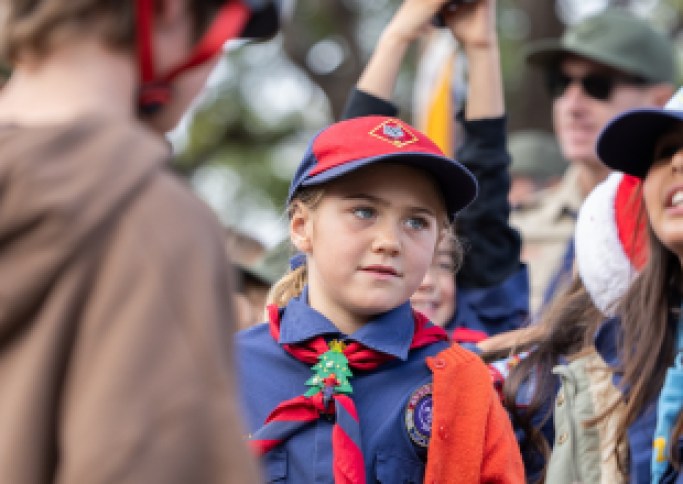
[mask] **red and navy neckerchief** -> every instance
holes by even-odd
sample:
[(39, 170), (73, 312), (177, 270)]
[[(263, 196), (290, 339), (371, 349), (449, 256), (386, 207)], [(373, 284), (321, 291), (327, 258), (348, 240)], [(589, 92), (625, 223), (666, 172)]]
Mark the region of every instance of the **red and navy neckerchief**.
[[(333, 476), (336, 484), (347, 483), (362, 484), (366, 483), (364, 459), (361, 448), (359, 420), (353, 399), (342, 388), (338, 379), (332, 376), (319, 384), (320, 390), (313, 394), (309, 393), (282, 402), (272, 411), (261, 428), (253, 434), (250, 441), (252, 446), (259, 455), (265, 454), (278, 446), (297, 433), (306, 425), (317, 420), (324, 415), (335, 415), (335, 422), (332, 432), (333, 464)], [(367, 371), (374, 370), (384, 363), (393, 360), (393, 356), (368, 348), (357, 342), (352, 342), (333, 349), (321, 335), (298, 344), (283, 344), (282, 348), (298, 360), (309, 365), (324, 363), (323, 357), (333, 351), (342, 352), (352, 369)], [(415, 329), (409, 349), (417, 349), (439, 341), (448, 341), (448, 336), (442, 328), (431, 325), (426, 317), (414, 311)], [(280, 338), (280, 309), (272, 304), (268, 309), (271, 336), (278, 342)], [(310, 387), (315, 376), (307, 383)]]

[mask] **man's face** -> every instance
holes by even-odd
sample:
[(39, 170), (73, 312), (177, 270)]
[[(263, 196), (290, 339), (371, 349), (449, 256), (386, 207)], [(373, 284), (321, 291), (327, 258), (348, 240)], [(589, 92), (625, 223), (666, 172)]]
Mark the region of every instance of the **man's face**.
[(560, 79), (551, 90), (554, 97), (553, 106), (553, 120), (555, 132), (564, 157), (571, 162), (587, 164), (596, 167), (602, 167), (595, 153), (596, 139), (606, 123), (616, 115), (626, 110), (654, 105), (649, 87), (631, 82), (627, 76), (605, 66), (583, 58), (570, 56), (563, 59), (559, 65), (556, 79)]

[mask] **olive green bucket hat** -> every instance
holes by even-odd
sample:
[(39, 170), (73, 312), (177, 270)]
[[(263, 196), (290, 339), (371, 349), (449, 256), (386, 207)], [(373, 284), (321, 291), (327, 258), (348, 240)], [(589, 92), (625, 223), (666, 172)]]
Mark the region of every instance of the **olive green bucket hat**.
[(667, 36), (653, 28), (646, 20), (636, 17), (623, 9), (611, 8), (567, 28), (561, 39), (546, 39), (531, 43), (527, 51), (527, 60), (530, 64), (545, 67), (556, 65), (565, 55), (576, 55), (654, 83), (666, 82), (676, 84), (677, 73), (674, 46)]
[(537, 130), (523, 130), (514, 132), (509, 135), (508, 149), (512, 159), (512, 163), (510, 167), (510, 173), (512, 177), (528, 177), (543, 182), (556, 177), (561, 177), (568, 166), (568, 162), (563, 158), (555, 136), (549, 133)]

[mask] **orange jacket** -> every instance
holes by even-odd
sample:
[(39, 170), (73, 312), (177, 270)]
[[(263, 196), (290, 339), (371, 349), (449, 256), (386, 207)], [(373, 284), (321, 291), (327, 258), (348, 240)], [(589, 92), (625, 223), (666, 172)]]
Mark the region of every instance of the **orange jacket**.
[(428, 451), (427, 466), (424, 482), (428, 484), (453, 484), (496, 483), (514, 484), (525, 482), (524, 469), (518, 445), (507, 414), (501, 405), (492, 385), (488, 370), (479, 357), (455, 344), (434, 357), (428, 358), (427, 363), (433, 373), (433, 414), (431, 440)]

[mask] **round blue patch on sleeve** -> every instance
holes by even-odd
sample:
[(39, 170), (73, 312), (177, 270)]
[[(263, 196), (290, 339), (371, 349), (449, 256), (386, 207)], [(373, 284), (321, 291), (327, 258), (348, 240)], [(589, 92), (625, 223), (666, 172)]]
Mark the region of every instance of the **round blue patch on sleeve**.
[(427, 448), (429, 444), (431, 434), (433, 401), (432, 396), (432, 384), (428, 383), (420, 387), (411, 394), (406, 407), (405, 416), (405, 422), (407, 431), (412, 441), (420, 447)]

